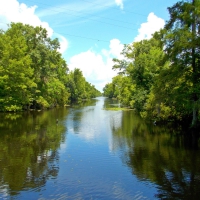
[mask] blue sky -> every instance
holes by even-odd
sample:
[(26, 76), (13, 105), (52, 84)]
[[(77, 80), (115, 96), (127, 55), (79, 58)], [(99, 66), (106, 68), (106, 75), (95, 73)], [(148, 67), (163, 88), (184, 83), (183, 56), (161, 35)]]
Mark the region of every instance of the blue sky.
[(10, 22), (21, 22), (35, 26), (40, 25), (47, 29), (50, 37), (53, 38), (57, 37), (60, 41), (61, 47), (60, 51), (67, 62), (70, 70), (77, 68), (81, 69), (87, 81), (95, 85), (97, 89), (102, 90), (106, 83), (111, 82), (112, 77), (116, 75), (116, 72), (112, 70), (113, 63), (111, 58), (123, 58), (120, 54), (123, 48), (123, 44), (127, 44), (144, 39), (150, 38), (152, 33), (163, 27), (165, 23), (169, 18), (167, 8), (175, 4), (179, 0), (103, 0), (98, 0), (94, 1), (90, 0), (51, 0), (47, 1), (41, 0), (0, 0), (0, 28), (6, 30), (7, 26)]

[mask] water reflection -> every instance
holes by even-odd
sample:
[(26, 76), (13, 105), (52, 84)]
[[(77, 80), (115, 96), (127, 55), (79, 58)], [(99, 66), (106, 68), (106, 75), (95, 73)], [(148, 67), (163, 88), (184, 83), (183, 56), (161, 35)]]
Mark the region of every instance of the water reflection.
[(106, 127), (103, 127), (107, 125), (103, 122), (105, 122), (106, 115), (107, 114), (103, 113), (102, 107), (104, 102), (104, 98), (102, 97), (103, 98), (93, 99), (89, 102), (85, 102), (84, 106), (80, 105), (74, 105), (70, 110), (70, 114), (68, 115), (67, 124), (68, 127), (72, 127), (74, 128), (70, 130), (70, 133), (78, 134), (79, 136), (80, 137), (85, 139), (85, 140), (93, 142), (95, 139), (99, 138), (102, 133), (102, 130)]
[(14, 114), (0, 114), (0, 188), (0, 198), (26, 199), (30, 196), (34, 199), (152, 199), (198, 199), (200, 194), (199, 190), (200, 176), (200, 152), (186, 148), (184, 137), (180, 135), (181, 127), (177, 130), (170, 126), (157, 126), (146, 123), (132, 111), (113, 111), (104, 108), (119, 106), (118, 101), (102, 98), (98, 98), (80, 105), (74, 105), (71, 107), (63, 109), (61, 108), (43, 112), (38, 112)]
[(120, 107), (120, 104), (118, 100), (117, 99), (113, 99), (105, 98), (104, 101), (103, 108), (107, 108)]
[[(163, 199), (198, 199), (200, 195), (199, 185), (200, 183), (200, 151), (197, 151), (184, 148), (185, 141), (184, 137), (175, 135), (176, 130), (165, 127), (159, 127), (152, 124), (147, 124), (132, 112), (128, 111), (122, 113), (120, 124), (118, 119), (116, 119), (117, 123), (113, 123), (113, 119), (111, 122), (113, 137), (113, 150), (121, 149), (122, 153), (121, 160), (124, 163), (131, 168), (133, 174), (137, 176), (140, 181), (149, 181), (157, 185), (157, 192), (156, 197)], [(177, 130), (178, 133), (181, 130)]]
[[(66, 129), (61, 122), (67, 114), (67, 109), (56, 109), (49, 111), (41, 112), (21, 113), (17, 114), (13, 113), (7, 114), (0, 114), (1, 119), (0, 124), (1, 133), (0, 134), (0, 181), (1, 179), (0, 192), (5, 196), (12, 196), (21, 192), (19, 191), (37, 188), (41, 188), (45, 184), (48, 179), (52, 179), (57, 176), (59, 169), (58, 163), (59, 157), (57, 152), (61, 143), (65, 141), (65, 135)], [(59, 124), (55, 123), (58, 118)]]

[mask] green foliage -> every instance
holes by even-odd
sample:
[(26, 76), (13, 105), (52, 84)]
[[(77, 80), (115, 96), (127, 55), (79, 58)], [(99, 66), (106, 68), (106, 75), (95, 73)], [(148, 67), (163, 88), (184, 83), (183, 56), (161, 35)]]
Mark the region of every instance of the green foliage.
[(66, 84), (66, 85), (69, 89), (70, 95), (70, 100), (71, 102), (80, 101), (92, 98), (99, 96), (101, 96), (101, 93), (92, 85), (86, 81), (83, 75), (81, 70), (79, 69), (74, 69), (74, 71), (70, 71), (69, 75), (68, 76), (68, 80)]
[(0, 63), (0, 110), (10, 111), (12, 110), (17, 111), (15, 110), (20, 110), (22, 104), (28, 104), (31, 97), (31, 90), (35, 88), (36, 86), (32, 77), (34, 72), (31, 66), (31, 60), (30, 55), (27, 54), (27, 48), (26, 41), (21, 32), (16, 26), (11, 29), (7, 29), (9, 30), (5, 33), (0, 34), (0, 50), (1, 48), (0, 58), (1, 62)]
[[(170, 87), (171, 85), (171, 96), (175, 103), (177, 110), (181, 110), (184, 115), (186, 114), (193, 117), (192, 124), (194, 125), (197, 120), (197, 113), (198, 109), (197, 107), (200, 97), (200, 84), (199, 86), (200, 78), (200, 50), (199, 45), (200, 39), (199, 35), (200, 31), (200, 24), (199, 20), (200, 16), (200, 0), (194, 0), (191, 2), (179, 2), (170, 8), (169, 7), (170, 19), (166, 25), (163, 33), (163, 41), (165, 44), (166, 57), (170, 62), (170, 66), (168, 70), (164, 73), (166, 78), (170, 79), (172, 76), (175, 83), (176, 80), (176, 84), (169, 82)], [(170, 75), (166, 73), (170, 71)]]
[(54, 106), (67, 104), (71, 100), (75, 100), (95, 97), (101, 93), (92, 86), (86, 82), (81, 71), (77, 69), (69, 74), (68, 73), (69, 70), (65, 61), (62, 56), (58, 51), (60, 45), (57, 39), (50, 39), (47, 34), (47, 30), (41, 27), (33, 27), (29, 25), (24, 25), (21, 23), (11, 23), (7, 31), (0, 31), (0, 111), (17, 111), (25, 109), (42, 109), (54, 107)]
[(147, 95), (149, 94), (155, 78), (158, 74), (162, 63), (161, 61), (164, 55), (161, 42), (155, 38), (150, 39), (152, 40), (145, 40), (128, 45), (125, 45), (123, 52), (124, 57), (126, 58), (126, 63), (123, 59), (122, 61), (116, 59), (112, 60), (117, 63), (112, 67), (115, 69), (123, 69), (123, 73), (113, 78), (112, 83), (106, 86), (104, 93), (105, 93), (105, 96), (112, 97), (117, 97), (120, 101), (122, 105), (131, 107), (135, 109), (139, 112), (143, 110), (147, 99)]
[(103, 89), (103, 92), (104, 96), (111, 98), (114, 98), (114, 93), (113, 84), (112, 83), (108, 83), (108, 85), (107, 83)]
[(86, 81), (85, 86), (85, 94), (87, 99), (92, 98), (99, 97), (97, 96), (102, 96), (101, 92), (96, 89), (95, 86), (90, 83)]
[(158, 120), (182, 120), (185, 118), (192, 118), (192, 125), (195, 125), (199, 117), (198, 115), (200, 96), (200, 39), (200, 0), (194, 0), (191, 2), (182, 1), (169, 8), (170, 19), (166, 24), (165, 28), (154, 34), (152, 39), (148, 40), (144, 40), (127, 45), (125, 45), (122, 53), (125, 59), (121, 60), (113, 59), (115, 63), (112, 69), (116, 69), (120, 70), (121, 78), (117, 76), (113, 78), (112, 83), (107, 84), (104, 91), (105, 96), (111, 97), (116, 96), (121, 101), (122, 105), (129, 106), (140, 112), (141, 115), (150, 119), (155, 118)]

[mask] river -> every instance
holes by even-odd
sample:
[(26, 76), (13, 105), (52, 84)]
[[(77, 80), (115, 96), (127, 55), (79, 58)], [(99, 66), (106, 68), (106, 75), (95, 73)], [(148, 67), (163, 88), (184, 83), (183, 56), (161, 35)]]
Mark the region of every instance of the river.
[(134, 199), (199, 199), (200, 195), (200, 150), (191, 148), (180, 134), (180, 130), (167, 126), (159, 126), (152, 123), (146, 123), (132, 111), (119, 111), (107, 110), (106, 108), (119, 106), (117, 102), (103, 97), (99, 97), (81, 105), (76, 105), (69, 107), (52, 109), (52, 110), (38, 112), (38, 111), (22, 113), (0, 113), (0, 199), (27, 199), (32, 200), (38, 199), (42, 200), (53, 199), (65, 200), (66, 199), (102, 199), (108, 200), (121, 199), (125, 200)]

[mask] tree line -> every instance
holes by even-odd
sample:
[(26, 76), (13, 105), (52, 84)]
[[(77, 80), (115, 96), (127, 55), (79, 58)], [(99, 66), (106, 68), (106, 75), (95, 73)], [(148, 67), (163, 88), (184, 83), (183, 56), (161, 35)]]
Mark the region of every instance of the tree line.
[(59, 105), (64, 105), (72, 102), (92, 98), (102, 94), (95, 88), (95, 86), (87, 82), (80, 69), (76, 69), (70, 71), (65, 60), (64, 60), (59, 52), (60, 45), (58, 39), (52, 39), (48, 37), (47, 30), (41, 27), (34, 27), (29, 25), (25, 25), (21, 23), (11, 23), (6, 31), (0, 30), (0, 111), (18, 111), (30, 109), (44, 109), (53, 107)]
[(142, 117), (149, 119), (164, 120), (164, 121), (171, 120), (190, 120), (192, 126), (196, 126), (200, 119), (199, 113), (200, 90), (200, 0), (193, 0), (191, 1), (181, 1), (168, 8), (170, 19), (166, 23), (165, 27), (154, 34), (151, 39), (147, 39), (129, 44), (125, 45), (122, 54), (125, 59), (113, 59), (114, 63), (113, 70), (119, 70), (118, 75), (112, 79), (111, 83), (106, 84), (103, 90), (105, 96), (112, 98), (118, 98), (122, 105), (134, 109), (140, 113)]

